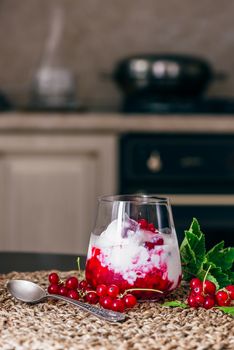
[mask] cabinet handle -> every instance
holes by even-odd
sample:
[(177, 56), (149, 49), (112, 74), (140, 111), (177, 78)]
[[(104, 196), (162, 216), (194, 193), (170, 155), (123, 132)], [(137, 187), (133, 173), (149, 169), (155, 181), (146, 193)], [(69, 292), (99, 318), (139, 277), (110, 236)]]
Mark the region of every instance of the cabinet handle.
[(162, 169), (162, 163), (160, 155), (158, 152), (152, 152), (146, 162), (147, 167), (151, 172), (156, 173), (161, 171)]

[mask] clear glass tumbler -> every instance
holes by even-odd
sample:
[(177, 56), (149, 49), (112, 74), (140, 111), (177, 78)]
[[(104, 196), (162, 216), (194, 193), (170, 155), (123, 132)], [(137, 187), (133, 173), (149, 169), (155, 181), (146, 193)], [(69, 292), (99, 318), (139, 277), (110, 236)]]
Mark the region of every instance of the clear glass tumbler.
[(98, 211), (94, 230), (91, 234), (87, 257), (86, 270), (86, 279), (93, 288), (102, 283), (107, 285), (114, 284), (118, 286), (122, 292), (128, 289), (134, 289), (133, 293), (137, 296), (139, 300), (157, 300), (176, 288), (179, 284), (181, 279), (181, 264), (177, 238), (174, 226), (171, 208), (168, 198), (163, 198), (152, 195), (121, 195), (117, 196), (104, 196), (99, 199)]

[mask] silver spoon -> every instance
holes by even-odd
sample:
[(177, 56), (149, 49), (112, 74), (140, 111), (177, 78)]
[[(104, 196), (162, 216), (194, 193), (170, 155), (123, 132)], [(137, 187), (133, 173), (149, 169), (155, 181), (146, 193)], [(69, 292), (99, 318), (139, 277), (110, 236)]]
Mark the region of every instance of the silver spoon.
[(68, 298), (64, 296), (52, 294), (47, 293), (43, 288), (36, 284), (30, 281), (24, 280), (10, 280), (7, 284), (7, 288), (11, 295), (17, 299), (24, 302), (34, 304), (43, 301), (48, 298), (52, 298), (65, 301), (72, 304), (77, 306), (86, 311), (100, 318), (110, 322), (117, 322), (125, 320), (125, 315), (122, 313), (104, 309), (99, 308), (89, 304), (84, 303), (80, 301)]

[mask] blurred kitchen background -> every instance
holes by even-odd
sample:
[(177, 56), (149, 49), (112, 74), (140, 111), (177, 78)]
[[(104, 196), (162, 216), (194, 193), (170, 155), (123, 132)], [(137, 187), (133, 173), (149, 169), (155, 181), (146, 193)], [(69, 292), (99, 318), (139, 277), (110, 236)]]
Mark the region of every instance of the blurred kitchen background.
[(49, 34), (51, 30), (51, 21), (56, 8), (62, 10), (62, 31), (52, 58), (54, 64), (69, 68), (77, 76), (77, 95), (84, 106), (90, 109), (115, 109), (119, 107), (121, 96), (116, 86), (108, 76), (113, 70), (114, 65), (121, 59), (127, 56), (142, 53), (185, 53), (202, 57), (208, 60), (217, 70), (227, 72), (228, 78), (222, 81), (214, 81), (209, 88), (209, 94), (234, 96), (234, 81), (233, 58), (234, 54), (233, 39), (234, 35), (233, 18), (234, 4), (230, 2), (221, 2), (217, 0), (205, 0), (201, 2), (195, 2), (191, 0), (165, 1), (158, 1), (150, 0), (140, 1), (122, 0), (110, 2), (106, 0), (88, 0), (84, 1), (76, 0), (0, 0), (0, 21), (1, 25), (0, 38), (1, 55), (0, 66), (0, 88), (12, 97), (17, 104), (24, 104), (28, 99), (32, 80), (44, 57)]
[[(0, 250), (40, 251), (70, 253), (85, 253), (94, 222), (98, 195), (117, 193), (155, 193), (169, 195), (172, 199), (176, 228), (181, 242), (183, 231), (195, 215), (208, 235), (208, 247), (223, 238), (228, 245), (233, 244), (234, 224), (234, 30), (233, 22), (234, 4), (229, 1), (207, 0), (196, 2), (189, 0), (162, 1), (150, 0), (139, 1), (125, 0), (111, 1), (103, 0), (0, 0), (0, 93), (0, 198)], [(134, 62), (120, 61), (134, 55)], [(133, 74), (136, 69), (136, 80), (127, 74)], [(181, 70), (184, 75), (181, 80), (178, 75)], [(151, 74), (146, 70), (153, 66)]]

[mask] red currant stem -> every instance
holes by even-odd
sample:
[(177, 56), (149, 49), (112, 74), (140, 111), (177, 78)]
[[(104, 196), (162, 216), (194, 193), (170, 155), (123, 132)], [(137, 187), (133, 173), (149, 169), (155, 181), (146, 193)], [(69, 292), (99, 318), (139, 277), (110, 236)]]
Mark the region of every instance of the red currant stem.
[(159, 290), (147, 288), (132, 288), (125, 290), (123, 294), (122, 293), (122, 297), (129, 292), (136, 291), (151, 291), (159, 293), (162, 293), (163, 295), (163, 292)]
[(82, 271), (81, 270), (80, 265), (80, 257), (78, 256), (77, 260), (77, 264), (78, 272)]
[[(230, 299), (230, 292), (225, 288), (227, 287), (224, 287), (218, 290), (219, 291), (223, 291), (227, 293), (229, 301)], [(233, 300), (232, 302), (231, 300), (231, 304), (234, 304)]]
[(207, 278), (207, 276), (211, 267), (211, 266), (210, 264), (205, 274), (202, 285), (203, 287), (202, 286), (203, 292), (204, 294), (204, 284)]
[(89, 291), (85, 291), (86, 295), (91, 292), (98, 294), (97, 293), (95, 290), (87, 290)]

